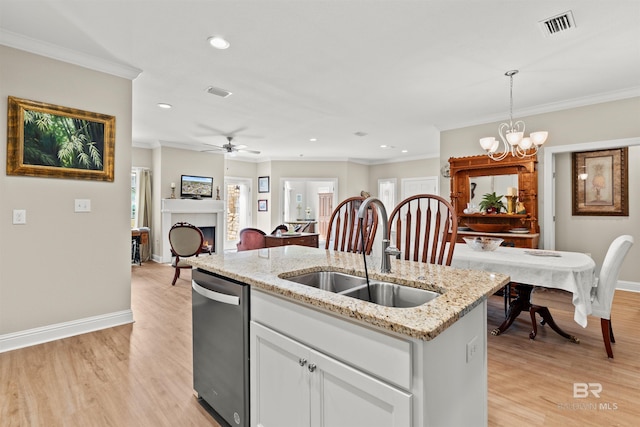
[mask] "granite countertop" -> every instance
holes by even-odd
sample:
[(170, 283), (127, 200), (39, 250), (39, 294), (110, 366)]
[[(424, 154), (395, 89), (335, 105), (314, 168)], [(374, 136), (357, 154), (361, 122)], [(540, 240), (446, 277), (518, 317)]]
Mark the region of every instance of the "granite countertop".
[(440, 296), (420, 306), (409, 308), (396, 308), (383, 306), (296, 283), (282, 278), (315, 271), (337, 271), (364, 277), (364, 264), (362, 255), (300, 246), (284, 246), (272, 248), (187, 258), (186, 262), (197, 268), (237, 280), (270, 293), (279, 295), (298, 302), (329, 311), (337, 315), (393, 332), (424, 340), (431, 340), (446, 329), (492, 294), (509, 282), (509, 276), (479, 271), (456, 269), (449, 267), (423, 263), (392, 259), (391, 274), (380, 274), (380, 258), (367, 256), (367, 265), (370, 279), (386, 281), (439, 292)]

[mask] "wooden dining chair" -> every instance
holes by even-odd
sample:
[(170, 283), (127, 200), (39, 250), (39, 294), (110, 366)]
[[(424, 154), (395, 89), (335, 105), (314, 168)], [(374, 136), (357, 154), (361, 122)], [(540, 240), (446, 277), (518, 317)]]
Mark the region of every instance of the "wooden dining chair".
[(181, 269), (187, 268), (192, 269), (191, 265), (186, 263), (182, 258), (194, 256), (198, 256), (202, 250), (202, 246), (204, 241), (204, 237), (201, 230), (197, 227), (187, 222), (178, 222), (172, 226), (169, 232), (169, 241), (172, 253), (174, 256), (171, 264), (175, 271), (172, 285), (174, 285), (179, 277)]
[(239, 241), (236, 246), (238, 251), (243, 251), (248, 250), (265, 248), (266, 246), (265, 234), (262, 230), (254, 228), (248, 227), (240, 230), (239, 235)]
[[(592, 316), (601, 318), (601, 330), (606, 351), (609, 358), (613, 358), (611, 343), (615, 343), (611, 322), (611, 308), (619, 273), (622, 263), (634, 241), (633, 237), (629, 235), (623, 235), (616, 238), (611, 244), (606, 254), (595, 286), (592, 290)], [(562, 336), (578, 343), (579, 339), (561, 330), (554, 320), (548, 308), (571, 311), (575, 310), (573, 303), (573, 293), (559, 289), (542, 287), (534, 287), (530, 295), (530, 313), (533, 331), (529, 334), (532, 340), (537, 336), (537, 330), (536, 313), (540, 314), (543, 320), (541, 324), (548, 323), (551, 328)]]
[(399, 203), (389, 216), (389, 239), (402, 253), (401, 257), (407, 260), (419, 261), (432, 264), (451, 265), (457, 234), (457, 215), (451, 204), (440, 196), (429, 194), (419, 194), (407, 198)]
[[(376, 208), (367, 209), (366, 217), (361, 220), (358, 217), (358, 210), (365, 198), (360, 196), (354, 196), (346, 199), (339, 204), (333, 211), (329, 221), (327, 230), (325, 248), (345, 252), (362, 253), (363, 249), (368, 256), (371, 252), (377, 229), (378, 221), (378, 213)], [(364, 244), (363, 244), (361, 232), (364, 223)]]

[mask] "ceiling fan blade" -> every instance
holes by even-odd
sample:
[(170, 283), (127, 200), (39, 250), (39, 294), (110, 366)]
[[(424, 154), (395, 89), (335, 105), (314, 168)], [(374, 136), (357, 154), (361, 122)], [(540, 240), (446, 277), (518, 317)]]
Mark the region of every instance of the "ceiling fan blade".
[(208, 148), (200, 151), (228, 151), (227, 148), (219, 146), (209, 144), (205, 144)]
[(240, 152), (244, 152), (254, 154), (260, 154), (260, 151), (244, 149), (237, 149), (236, 151)]

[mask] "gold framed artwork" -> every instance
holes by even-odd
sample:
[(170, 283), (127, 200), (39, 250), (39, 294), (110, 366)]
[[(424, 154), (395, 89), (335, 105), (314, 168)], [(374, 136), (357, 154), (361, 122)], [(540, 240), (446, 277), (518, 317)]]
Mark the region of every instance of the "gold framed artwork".
[(107, 115), (13, 97), (9, 96), (8, 100), (7, 175), (14, 175), (106, 181), (114, 181), (115, 117)]
[(628, 216), (628, 147), (613, 149), (572, 153), (572, 174), (573, 186), (572, 215), (603, 216)]

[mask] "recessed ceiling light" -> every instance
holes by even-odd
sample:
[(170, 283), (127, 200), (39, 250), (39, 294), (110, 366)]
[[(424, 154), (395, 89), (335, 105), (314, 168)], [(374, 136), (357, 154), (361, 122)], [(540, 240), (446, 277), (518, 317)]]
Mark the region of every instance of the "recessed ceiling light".
[(385, 149), (391, 149), (396, 147), (389, 145), (382, 144), (384, 145), (380, 145), (380, 148)]
[(310, 138), (310, 140), (308, 141), (313, 142), (317, 142), (317, 138)]
[(400, 151), (403, 153), (407, 153), (409, 151), (405, 149), (404, 149)]
[(172, 105), (167, 103), (159, 103), (156, 105), (160, 108), (167, 109), (171, 109), (172, 107)]
[(217, 49), (227, 49), (230, 45), (230, 43), (225, 39), (221, 36), (212, 36), (208, 38), (208, 40), (209, 44), (213, 47)]

